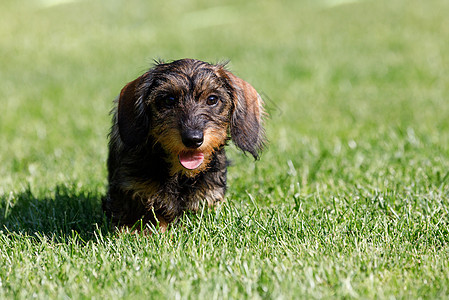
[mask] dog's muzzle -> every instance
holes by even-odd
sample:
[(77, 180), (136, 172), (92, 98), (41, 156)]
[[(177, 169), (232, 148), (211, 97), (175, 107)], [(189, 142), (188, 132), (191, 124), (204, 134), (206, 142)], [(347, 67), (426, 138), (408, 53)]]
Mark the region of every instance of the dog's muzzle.
[(184, 168), (191, 170), (198, 168), (203, 162), (204, 158), (204, 154), (201, 151), (193, 150), (198, 148), (202, 145), (204, 140), (204, 136), (203, 131), (194, 129), (184, 129), (181, 134), (182, 141), (185, 146), (191, 150), (184, 151), (179, 154), (179, 161)]

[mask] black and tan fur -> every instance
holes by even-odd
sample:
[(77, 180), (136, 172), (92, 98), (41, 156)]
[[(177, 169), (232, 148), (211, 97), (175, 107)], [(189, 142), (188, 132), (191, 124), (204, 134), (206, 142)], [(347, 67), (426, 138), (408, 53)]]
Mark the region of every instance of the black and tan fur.
[[(250, 153), (257, 159), (264, 144), (264, 131), (262, 125), (263, 110), (261, 98), (252, 86), (225, 69), (224, 65), (214, 65), (191, 59), (184, 59), (168, 63), (159, 63), (141, 76), (128, 84), (122, 89), (113, 112), (113, 123), (110, 135), (108, 165), (108, 192), (103, 201), (103, 209), (112, 222), (113, 226), (132, 226), (141, 219), (145, 223), (159, 224), (163, 230), (187, 210), (196, 211), (203, 202), (210, 206), (223, 201), (226, 188), (226, 175), (227, 161), (224, 148), (230, 138), (242, 151)], [(200, 153), (204, 154), (204, 161), (200, 166), (192, 170), (183, 167), (178, 156), (182, 153)]]

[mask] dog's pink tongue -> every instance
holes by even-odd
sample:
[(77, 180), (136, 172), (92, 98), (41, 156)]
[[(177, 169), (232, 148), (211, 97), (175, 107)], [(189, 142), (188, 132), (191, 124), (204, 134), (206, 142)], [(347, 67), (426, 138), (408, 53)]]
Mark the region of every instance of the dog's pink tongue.
[(184, 152), (180, 154), (179, 155), (179, 160), (182, 166), (186, 168), (187, 169), (192, 170), (198, 168), (202, 163), (204, 159), (204, 154), (200, 152)]

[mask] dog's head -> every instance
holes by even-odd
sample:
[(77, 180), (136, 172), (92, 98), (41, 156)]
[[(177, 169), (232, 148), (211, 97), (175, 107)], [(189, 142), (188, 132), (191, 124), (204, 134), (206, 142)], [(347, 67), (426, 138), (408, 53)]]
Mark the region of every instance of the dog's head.
[(193, 176), (206, 169), (214, 151), (224, 146), (230, 137), (240, 149), (251, 154), (257, 159), (264, 145), (264, 132), (262, 124), (263, 110), (263, 103), (261, 98), (252, 86), (225, 69), (223, 65), (212, 65), (198, 60), (184, 59), (168, 63), (160, 63), (135, 80), (127, 84), (122, 90), (119, 97), (116, 121), (121, 139), (127, 147), (138, 147), (149, 142), (158, 143), (167, 154), (167, 160), (170, 164), (172, 173), (181, 172), (188, 176)]

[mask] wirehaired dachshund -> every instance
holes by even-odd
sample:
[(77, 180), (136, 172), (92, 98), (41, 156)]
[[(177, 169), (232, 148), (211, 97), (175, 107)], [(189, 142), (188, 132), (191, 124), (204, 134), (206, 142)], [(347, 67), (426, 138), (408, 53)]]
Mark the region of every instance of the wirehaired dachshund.
[(163, 232), (170, 223), (176, 220), (186, 211), (197, 211), (202, 203), (212, 206), (224, 200), (228, 162), (225, 153), (225, 145), (230, 140), (244, 152), (248, 152), (257, 160), (265, 144), (265, 136), (263, 126), (264, 109), (262, 99), (253, 87), (227, 70), (224, 64), (210, 64), (202, 61), (190, 59), (182, 59), (168, 63), (157, 62), (154, 67), (123, 87), (112, 112), (113, 122), (110, 134), (108, 163), (108, 193), (103, 200), (103, 209), (114, 227), (133, 227), (139, 221), (143, 224), (149, 223), (159, 227)]

